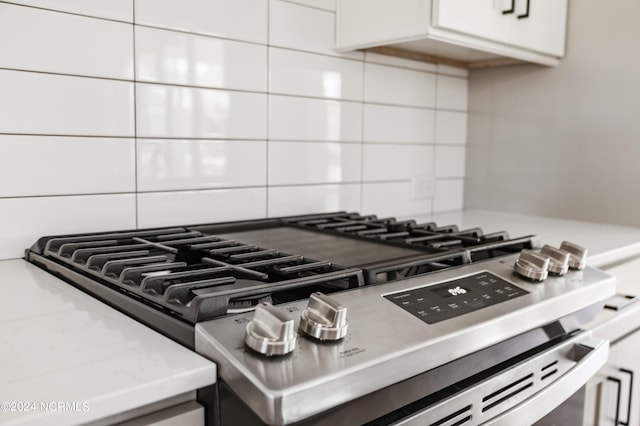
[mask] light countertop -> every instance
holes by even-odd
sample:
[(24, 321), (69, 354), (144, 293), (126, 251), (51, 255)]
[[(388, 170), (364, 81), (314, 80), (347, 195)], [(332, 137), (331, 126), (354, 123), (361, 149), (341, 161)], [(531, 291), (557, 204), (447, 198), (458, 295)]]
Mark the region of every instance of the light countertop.
[[(0, 401), (3, 405), (0, 415), (0, 424), (69, 425), (89, 422), (180, 395), (214, 383), (216, 379), (216, 366), (208, 360), (85, 294), (79, 290), (23, 260), (0, 261)], [(46, 413), (40, 403), (76, 402), (75, 410), (57, 409)], [(31, 411), (7, 411), (6, 402), (29, 403)]]
[(588, 261), (590, 265), (598, 267), (627, 258), (640, 255), (640, 228), (560, 219), (539, 217), (479, 210), (468, 210), (459, 212), (443, 213), (419, 217), (419, 221), (434, 221), (439, 225), (457, 224), (461, 229), (480, 227), (486, 233), (502, 231), (508, 231), (512, 238), (534, 234), (538, 236), (542, 244), (548, 244), (558, 247), (562, 241), (567, 240), (589, 249)]

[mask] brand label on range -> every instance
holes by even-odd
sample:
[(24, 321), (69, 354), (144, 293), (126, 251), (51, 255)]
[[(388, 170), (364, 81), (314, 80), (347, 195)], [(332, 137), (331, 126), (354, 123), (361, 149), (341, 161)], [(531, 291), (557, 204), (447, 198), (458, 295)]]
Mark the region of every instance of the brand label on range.
[(484, 272), (432, 286), (428, 286), (383, 296), (387, 299), (428, 324), (432, 324), (477, 310), (521, 296), (528, 292), (507, 281), (488, 272)]

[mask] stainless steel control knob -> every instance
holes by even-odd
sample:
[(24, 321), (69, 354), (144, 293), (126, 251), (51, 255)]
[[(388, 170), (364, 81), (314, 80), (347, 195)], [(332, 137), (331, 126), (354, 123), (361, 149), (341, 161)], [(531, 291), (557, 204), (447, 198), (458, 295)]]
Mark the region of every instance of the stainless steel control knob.
[(566, 274), (569, 268), (569, 253), (563, 250), (558, 249), (548, 245), (544, 245), (539, 253), (549, 259), (549, 272), (556, 275), (562, 275)]
[(320, 340), (338, 340), (342, 338), (346, 335), (348, 327), (347, 320), (347, 308), (341, 305), (334, 299), (320, 292), (311, 293), (307, 308), (302, 312), (300, 323), (300, 330), (306, 334)]
[(550, 263), (549, 258), (529, 250), (522, 250), (514, 265), (514, 269), (518, 274), (535, 281), (542, 281), (546, 279), (548, 275), (549, 263)]
[(582, 270), (586, 265), (586, 261), (588, 250), (576, 244), (567, 241), (563, 241), (559, 249), (566, 251), (569, 255), (569, 267), (572, 269)]
[(287, 312), (268, 303), (260, 303), (256, 308), (253, 320), (247, 324), (246, 330), (245, 341), (246, 345), (255, 351), (268, 356), (275, 355), (283, 355), (291, 352), (295, 347), (297, 336), (294, 325), (294, 321)]

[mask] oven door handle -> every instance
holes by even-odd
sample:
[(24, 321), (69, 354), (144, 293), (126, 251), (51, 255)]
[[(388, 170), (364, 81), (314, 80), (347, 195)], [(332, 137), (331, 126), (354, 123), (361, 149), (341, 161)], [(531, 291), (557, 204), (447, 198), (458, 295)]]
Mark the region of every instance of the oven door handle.
[(551, 384), (516, 406), (483, 424), (494, 426), (511, 426), (515, 424), (533, 424), (571, 396), (590, 380), (607, 361), (609, 350), (609, 341), (595, 337), (575, 344), (574, 349), (574, 356), (577, 363), (566, 373)]

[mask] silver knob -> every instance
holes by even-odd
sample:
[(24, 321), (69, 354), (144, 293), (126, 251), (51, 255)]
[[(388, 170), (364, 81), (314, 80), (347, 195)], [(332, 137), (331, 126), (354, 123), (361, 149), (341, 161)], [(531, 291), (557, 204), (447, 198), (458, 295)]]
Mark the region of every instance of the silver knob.
[(289, 316), (287, 312), (268, 303), (259, 303), (256, 308), (253, 320), (247, 324), (246, 330), (245, 341), (248, 347), (259, 353), (269, 356), (274, 355), (283, 355), (289, 353), (294, 349), (297, 337), (294, 324), (294, 320)]
[(300, 323), (300, 330), (306, 334), (320, 340), (338, 340), (342, 338), (346, 335), (348, 327), (347, 320), (347, 308), (341, 305), (334, 299), (319, 292), (311, 293), (307, 308), (302, 313)]
[(556, 275), (562, 275), (566, 274), (569, 268), (569, 253), (563, 250), (558, 249), (548, 245), (544, 245), (539, 253), (549, 259), (549, 272)]
[(569, 266), (571, 269), (575, 269), (582, 270), (586, 265), (586, 261), (588, 250), (576, 244), (569, 242), (563, 241), (560, 247), (560, 249), (565, 251), (569, 253)]
[(519, 257), (515, 263), (514, 268), (517, 273), (525, 277), (535, 281), (542, 281), (548, 277), (549, 259), (545, 256), (539, 254), (529, 250), (522, 250)]

